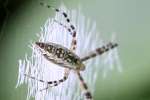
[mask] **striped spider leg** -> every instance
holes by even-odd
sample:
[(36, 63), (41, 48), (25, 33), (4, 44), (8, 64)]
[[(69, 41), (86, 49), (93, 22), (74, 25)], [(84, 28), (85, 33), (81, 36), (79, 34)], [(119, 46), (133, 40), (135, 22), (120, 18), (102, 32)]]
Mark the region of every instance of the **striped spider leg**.
[(99, 55), (101, 55), (106, 52), (118, 46), (118, 44), (116, 43), (110, 43), (112, 42), (108, 43), (108, 44), (103, 46), (99, 48), (97, 48), (93, 51), (91, 51), (88, 53), (89, 54), (81, 58), (82, 63), (83, 62), (90, 59), (95, 57)]
[[(62, 26), (67, 29), (72, 36), (73, 37), (72, 42), (72, 44), (75, 44), (76, 42), (76, 38), (75, 40), (76, 36), (75, 26), (70, 23), (70, 19), (68, 17), (67, 13), (58, 9), (51, 6), (45, 3), (41, 2), (40, 3), (41, 6), (46, 6), (44, 7), (50, 8), (57, 12), (58, 12), (63, 15), (65, 19), (69, 25), (69, 27), (68, 27), (65, 25), (56, 20), (54, 20), (54, 21)], [(76, 46), (77, 45), (72, 45), (75, 51)]]

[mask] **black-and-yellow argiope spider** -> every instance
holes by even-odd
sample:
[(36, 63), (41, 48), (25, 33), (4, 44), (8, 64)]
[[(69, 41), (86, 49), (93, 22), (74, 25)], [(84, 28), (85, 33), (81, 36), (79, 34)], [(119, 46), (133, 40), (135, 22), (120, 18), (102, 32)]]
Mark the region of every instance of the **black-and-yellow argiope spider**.
[[(85, 68), (85, 66), (83, 62), (87, 60), (102, 54), (105, 52), (109, 51), (109, 50), (114, 48), (118, 46), (118, 44), (116, 43), (111, 43), (111, 42), (104, 46), (100, 48), (95, 49), (95, 50), (90, 52), (88, 55), (81, 58), (76, 54), (75, 53), (76, 47), (77, 49), (76, 31), (75, 26), (70, 23), (70, 19), (69, 19), (67, 14), (64, 12), (54, 8), (49, 5), (45, 4), (41, 2), (40, 4), (43, 6), (46, 6), (47, 8), (51, 8), (57, 12), (61, 13), (64, 17), (66, 19), (67, 25), (68, 23), (70, 27), (68, 27), (65, 25), (55, 20), (55, 22), (56, 22), (66, 29), (67, 29), (70, 34), (71, 32), (72, 38), (71, 47), (69, 49), (59, 44), (54, 43), (50, 42), (49, 43), (41, 42), (37, 42), (35, 43), (36, 45), (42, 53), (45, 58), (49, 61), (60, 66), (65, 68), (65, 72), (63, 78), (58, 80), (52, 81), (50, 81), (46, 82), (48, 84), (52, 87), (53, 86), (57, 86), (61, 83), (65, 81), (68, 78), (70, 70), (74, 70), (76, 73), (81, 84), (81, 87), (84, 92), (85, 99), (90, 100), (92, 99), (92, 95), (88, 88), (87, 84), (85, 83), (83, 78), (80, 73), (81, 70), (82, 72)], [(26, 76), (39, 81), (45, 83), (44, 79), (43, 81), (36, 78), (26, 74), (24, 75)], [(48, 89), (48, 87), (45, 88), (41, 90)]]

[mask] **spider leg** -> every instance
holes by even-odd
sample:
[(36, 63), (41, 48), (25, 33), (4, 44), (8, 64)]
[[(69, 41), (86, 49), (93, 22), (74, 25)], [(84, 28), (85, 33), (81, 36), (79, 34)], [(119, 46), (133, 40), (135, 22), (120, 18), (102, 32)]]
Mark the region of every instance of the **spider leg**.
[(55, 83), (53, 85), (49, 86), (46, 87), (40, 90), (41, 91), (46, 90), (50, 87), (54, 87), (57, 86), (62, 83), (66, 81), (67, 80), (69, 75), (70, 69), (66, 68), (64, 69), (65, 71), (63, 78), (58, 80), (46, 82), (49, 84), (50, 83)]
[[(69, 33), (71, 33), (72, 36), (71, 48), (70, 48), (71, 50), (75, 51), (76, 48), (76, 45), (77, 45), (77, 40), (76, 40), (76, 32), (75, 29), (73, 30), (71, 28), (69, 28), (67, 26), (56, 20), (54, 20), (55, 22), (58, 23), (60, 26), (64, 27), (66, 30), (68, 30)], [(72, 32), (73, 31), (73, 32)]]
[[(58, 84), (62, 83), (67, 80), (70, 70), (71, 69), (65, 69), (65, 72), (63, 78), (59, 79), (60, 80), (48, 81), (43, 81), (45, 80), (38, 79), (32, 76), (25, 74), (24, 73), (25, 76), (38, 81), (44, 83), (46, 83), (50, 85), (50, 87), (54, 87), (60, 85)], [(47, 89), (48, 89), (49, 85), (48, 87), (41, 89), (40, 91)]]
[(84, 80), (79, 71), (76, 71), (78, 77), (80, 82), (82, 92), (83, 91), (84, 91), (84, 95), (86, 99), (87, 100), (92, 100), (92, 95), (90, 91), (88, 90), (88, 86), (87, 85), (84, 81)]
[(77, 42), (76, 37), (76, 33), (75, 28), (72, 33), (72, 29), (67, 27), (67, 26), (56, 20), (54, 20), (54, 21), (63, 27), (67, 30), (68, 30), (69, 34), (70, 32), (72, 36), (71, 49), (71, 50), (75, 50), (76, 48)]
[(70, 28), (69, 28), (65, 25), (55, 19), (54, 18), (54, 22), (55, 22), (64, 28), (72, 35), (74, 33), (72, 33)]
[(56, 8), (52, 7), (52, 6), (42, 2), (40, 2), (41, 7), (42, 6), (46, 6), (45, 7), (53, 9), (53, 10), (62, 14), (66, 20), (66, 22), (71, 26), (69, 27), (73, 30), (75, 30), (74, 24), (73, 26), (70, 22), (70, 18), (69, 20), (67, 13)]
[[(71, 34), (73, 38), (71, 44), (71, 49), (75, 50), (76, 48), (77, 41), (76, 40), (76, 35), (75, 26), (74, 25), (70, 23), (70, 19), (68, 17), (67, 13), (58, 9), (51, 6), (45, 3), (41, 2), (40, 3), (41, 6), (45, 6), (45, 7), (53, 9), (53, 10), (62, 14), (66, 20), (66, 21), (69, 25), (70, 28), (67, 28), (68, 31), (71, 32)], [(67, 27), (66, 26), (60, 23), (60, 25), (62, 25), (63, 27)], [(58, 23), (59, 23), (59, 22), (58, 21)], [(72, 32), (71, 31), (72, 29)]]
[(81, 58), (81, 61), (85, 61), (95, 57), (99, 55), (101, 55), (106, 52), (118, 46), (117, 42), (116, 44), (115, 42), (114, 44), (110, 42), (111, 43), (109, 43), (106, 45), (100, 48), (98, 48), (95, 50), (89, 53), (90, 54), (86, 56)]
[[(61, 13), (64, 17), (68, 23), (70, 23), (70, 19), (68, 17), (67, 13), (63, 11), (62, 11), (59, 9), (55, 8), (50, 5), (47, 4), (43, 2), (40, 2), (41, 7), (42, 6), (45, 6), (46, 8), (50, 8), (56, 12)], [(74, 26), (72, 24), (70, 27), (74, 28)]]

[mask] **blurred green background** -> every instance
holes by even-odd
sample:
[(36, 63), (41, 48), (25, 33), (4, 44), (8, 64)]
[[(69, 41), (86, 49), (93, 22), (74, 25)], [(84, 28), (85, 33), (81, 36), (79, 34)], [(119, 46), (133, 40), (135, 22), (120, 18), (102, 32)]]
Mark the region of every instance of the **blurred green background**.
[[(112, 32), (116, 32), (119, 45), (119, 52), (120, 58), (122, 62), (123, 68), (123, 73), (118, 73), (117, 71), (113, 71), (105, 80), (99, 75), (97, 82), (96, 89), (94, 96), (95, 100), (150, 100), (150, 47), (149, 42), (150, 44), (150, 0), (56, 0), (47, 0), (46, 3), (53, 5), (57, 8), (62, 1), (69, 9), (77, 9), (79, 4), (82, 8), (83, 14), (91, 19), (96, 21), (98, 30), (103, 33), (104, 39), (109, 40)], [(29, 41), (35, 39), (35, 33), (38, 33), (40, 31), (40, 27), (44, 24), (47, 18), (54, 16), (54, 12), (51, 10), (40, 6), (37, 0), (1, 0), (0, 3), (0, 65), (0, 100), (26, 100), (27, 87), (23, 85), (16, 89), (15, 86), (17, 81), (18, 67), (18, 60), (23, 59), (26, 52), (30, 52), (30, 49), (28, 47)]]

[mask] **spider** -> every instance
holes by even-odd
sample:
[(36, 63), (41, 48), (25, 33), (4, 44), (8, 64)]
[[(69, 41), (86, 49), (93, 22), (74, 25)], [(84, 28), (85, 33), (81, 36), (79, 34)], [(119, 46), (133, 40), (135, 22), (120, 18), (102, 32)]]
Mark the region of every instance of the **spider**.
[[(43, 42), (35, 42), (36, 47), (40, 50), (43, 56), (49, 61), (60, 66), (65, 68), (64, 70), (64, 74), (63, 78), (62, 78), (58, 80), (50, 81), (46, 82), (46, 83), (52, 86), (57, 86), (62, 83), (66, 81), (69, 75), (70, 70), (73, 70), (76, 74), (79, 80), (82, 91), (84, 91), (84, 96), (86, 100), (92, 100), (93, 98), (91, 93), (88, 88), (88, 87), (80, 73), (80, 71), (81, 71), (85, 70), (85, 66), (84, 61), (86, 61), (99, 55), (101, 55), (106, 52), (118, 46), (118, 44), (117, 43), (113, 43), (111, 42), (107, 44), (106, 45), (99, 48), (97, 48), (93, 51), (89, 52), (89, 54), (83, 57), (80, 57), (76, 54), (75, 53), (76, 47), (77, 49), (76, 31), (75, 26), (71, 24), (70, 20), (67, 14), (67, 13), (64, 12), (58, 9), (54, 8), (49, 5), (46, 4), (42, 2), (41, 1), (40, 5), (45, 6), (48, 8), (50, 8), (63, 15), (69, 27), (61, 23), (56, 20), (53, 20), (57, 23), (63, 27), (68, 30), (68, 31), (72, 36), (71, 48), (67, 48), (59, 44), (54, 43), (50, 42), (47, 43)], [(29, 75), (25, 74), (25, 76), (39, 81), (45, 83), (45, 82), (44, 80), (40, 80), (36, 78)], [(41, 90), (41, 91), (49, 88), (48, 85), (47, 87)]]

